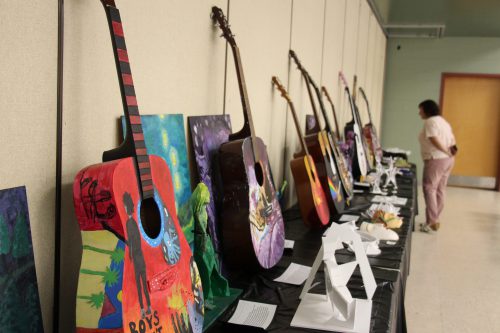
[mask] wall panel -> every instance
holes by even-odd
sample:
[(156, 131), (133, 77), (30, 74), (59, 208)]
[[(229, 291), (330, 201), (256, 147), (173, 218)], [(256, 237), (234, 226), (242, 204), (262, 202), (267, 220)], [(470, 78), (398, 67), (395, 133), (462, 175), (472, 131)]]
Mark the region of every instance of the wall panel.
[[(305, 115), (311, 113), (309, 98), (300, 73), (288, 58), (289, 47), (296, 51), (302, 62), (318, 84), (326, 85), (335, 101), (341, 128), (352, 117), (338, 79), (338, 71), (342, 70), (351, 84), (355, 73), (368, 92), (377, 125), (381, 115), (386, 40), (365, 0), (266, 0), (212, 1), (151, 0), (147, 5), (131, 0), (119, 0), (139, 103), (143, 114), (182, 113), (186, 116), (229, 113), (236, 131), (242, 124), (242, 114), (232, 56), (226, 53), (226, 44), (210, 18), (211, 5), (218, 5), (227, 12), (240, 47), (257, 134), (265, 140), (277, 186), (285, 177), (290, 183), (288, 204), (295, 203), (294, 189), (288, 161), (299, 146), (292, 118), (287, 112), (285, 102), (272, 87), (270, 79), (273, 74), (279, 75), (296, 105), (302, 128), (305, 124)], [(10, 157), (0, 170), (0, 188), (27, 184), (35, 256), (45, 328), (47, 332), (52, 331), (52, 310), (54, 243), (54, 224), (57, 39), (57, 2), (24, 6), (16, 2), (0, 0), (0, 29), (4, 37), (0, 54), (3, 78), (0, 84), (2, 121), (0, 125), (1, 155)], [(102, 152), (118, 145), (118, 117), (123, 113), (106, 19), (100, 1), (66, 0), (64, 95), (63, 164), (63, 208), (61, 296), (61, 332), (72, 332), (75, 324), (75, 297), (81, 250), (80, 232), (74, 217), (71, 189), (74, 177), (81, 168), (100, 161)]]
[(54, 242), (55, 159), (56, 127), (57, 8), (57, 1), (52, 7), (43, 2), (35, 2), (28, 4), (15, 1), (0, 1), (0, 29), (2, 37), (2, 45), (0, 49), (0, 67), (2, 75), (0, 82), (0, 114), (2, 118), (0, 122), (0, 155), (3, 163), (0, 169), (0, 189), (26, 185), (28, 202), (35, 262), (45, 331), (49, 333), (52, 329)]
[[(323, 45), (323, 35), (325, 0), (314, 1), (304, 0), (293, 0), (291, 47), (297, 54), (302, 64), (317, 83), (321, 82), (322, 53)], [(289, 92), (295, 106), (302, 129), (305, 129), (305, 116), (312, 113), (311, 105), (304, 80), (303, 80), (300, 72), (293, 61), (289, 59)], [(298, 151), (298, 137), (291, 115), (287, 119), (287, 137), (286, 148), (287, 160), (290, 160), (294, 152)], [(289, 193), (294, 193), (294, 188), (290, 168), (287, 166), (287, 178), (290, 182)], [(295, 202), (295, 196), (293, 195), (290, 203)]]
[[(335, 106), (337, 114), (339, 113), (339, 96), (341, 96), (338, 73), (342, 70), (344, 38), (346, 0), (326, 0), (325, 23), (325, 29), (323, 49), (322, 84), (327, 88)], [(329, 104), (324, 99), (331, 125), (335, 127), (333, 116)]]
[[(353, 77), (356, 73), (357, 50), (358, 44), (358, 33), (360, 14), (360, 2), (365, 0), (347, 0), (346, 4), (344, 38), (343, 61), (342, 70), (348, 82), (350, 88), (352, 91)], [(346, 96), (342, 91), (339, 97), (339, 125), (344, 126), (346, 122), (350, 121), (352, 119), (351, 112)], [(342, 84), (339, 81), (339, 87), (343, 88)]]

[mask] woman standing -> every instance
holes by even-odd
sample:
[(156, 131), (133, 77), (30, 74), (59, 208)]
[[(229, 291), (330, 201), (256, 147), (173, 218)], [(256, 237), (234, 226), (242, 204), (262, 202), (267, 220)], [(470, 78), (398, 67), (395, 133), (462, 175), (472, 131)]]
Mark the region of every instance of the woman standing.
[(419, 115), (424, 121), (424, 126), (419, 136), (422, 157), (424, 161), (423, 186), (424, 195), (426, 206), (426, 223), (421, 225), (421, 231), (428, 232), (431, 230), (437, 231), (440, 226), (439, 217), (444, 207), (445, 191), (448, 179), (454, 164), (454, 156), (457, 151), (455, 139), (450, 125), (440, 114), (439, 106), (433, 100), (425, 100), (419, 104)]

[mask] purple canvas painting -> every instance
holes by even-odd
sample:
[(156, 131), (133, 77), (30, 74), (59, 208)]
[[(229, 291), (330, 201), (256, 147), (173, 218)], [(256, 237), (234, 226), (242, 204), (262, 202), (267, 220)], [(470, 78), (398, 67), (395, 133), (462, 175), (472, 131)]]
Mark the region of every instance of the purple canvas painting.
[(191, 138), (191, 148), (193, 152), (194, 162), (196, 165), (197, 177), (199, 181), (205, 183), (210, 193), (211, 199), (207, 207), (208, 219), (208, 232), (214, 245), (215, 250), (219, 255), (221, 259), (221, 247), (219, 235), (218, 220), (218, 207), (220, 207), (220, 201), (222, 198), (218, 195), (217, 186), (220, 182), (218, 170), (218, 160), (217, 155), (220, 145), (228, 141), (231, 130), (231, 124), (229, 115), (216, 115), (212, 116), (198, 116), (188, 117), (188, 122)]
[(0, 190), (0, 308), (2, 312), (0, 316), (0, 332), (43, 332), (42, 318), (41, 314), (32, 242), (29, 219), (26, 190), (23, 186), (9, 189)]

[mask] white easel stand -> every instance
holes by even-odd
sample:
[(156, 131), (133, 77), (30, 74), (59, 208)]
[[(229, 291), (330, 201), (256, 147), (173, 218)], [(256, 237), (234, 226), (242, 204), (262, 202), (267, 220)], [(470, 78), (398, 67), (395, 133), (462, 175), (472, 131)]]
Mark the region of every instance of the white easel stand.
[[(324, 234), (322, 241), (323, 243), (313, 264), (311, 271), (300, 296), (301, 301), (290, 326), (331, 331), (336, 331), (358, 333), (368, 333), (370, 324), (372, 303), (372, 298), (376, 288), (376, 283), (359, 235), (356, 231), (347, 224), (340, 225), (332, 222), (331, 228)], [(353, 299), (347, 287), (347, 283), (358, 265), (359, 265), (368, 300)], [(335, 251), (342, 247), (342, 242), (351, 243), (357, 260), (344, 264), (338, 265), (335, 259)], [(308, 293), (321, 263), (324, 263), (326, 295), (321, 295)]]

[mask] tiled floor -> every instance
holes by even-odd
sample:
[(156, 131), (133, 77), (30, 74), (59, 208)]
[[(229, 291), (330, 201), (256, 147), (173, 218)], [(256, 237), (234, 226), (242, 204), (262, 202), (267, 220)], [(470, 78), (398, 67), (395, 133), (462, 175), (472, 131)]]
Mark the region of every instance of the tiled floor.
[[(496, 192), (448, 187), (446, 206), (441, 219), (441, 229), (437, 233), (427, 234), (416, 231), (413, 236), (411, 270), (406, 289), (406, 313), (409, 333), (494, 332), (500, 332), (500, 193)], [(425, 210), (424, 201), (420, 190), (420, 214), (417, 218), (417, 223), (424, 222)]]

